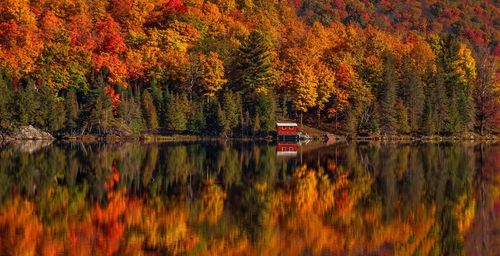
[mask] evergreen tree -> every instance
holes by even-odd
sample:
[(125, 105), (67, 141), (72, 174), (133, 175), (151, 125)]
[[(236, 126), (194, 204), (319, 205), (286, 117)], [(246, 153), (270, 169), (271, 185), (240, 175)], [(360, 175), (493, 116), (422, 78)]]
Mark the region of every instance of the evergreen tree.
[[(255, 119), (257, 119), (257, 115), (259, 118), (259, 127), (261, 132), (267, 133), (271, 132), (275, 130), (275, 99), (273, 93), (267, 92), (269, 93), (260, 93), (256, 94), (255, 103), (254, 101), (255, 109)], [(256, 120), (254, 123), (255, 124)]]
[(97, 87), (93, 88), (87, 96), (87, 103), (85, 107), (85, 114), (83, 115), (85, 124), (83, 133), (87, 127), (91, 131), (98, 132), (99, 134), (106, 133), (111, 126), (113, 119), (113, 112), (111, 99), (105, 91), (103, 85), (97, 85)]
[(76, 93), (74, 89), (70, 89), (67, 93), (65, 97), (65, 107), (66, 113), (65, 112), (66, 119), (65, 126), (72, 134), (74, 131), (78, 126), (78, 117), (79, 119), (80, 110), (78, 102)]
[(52, 105), (52, 111), (49, 113), (47, 121), (48, 125), (47, 130), (51, 132), (54, 132), (59, 131), (63, 129), (65, 125), (66, 119), (65, 113), (66, 113), (64, 101), (63, 100), (55, 97)]
[(230, 130), (230, 121), (227, 117), (226, 113), (228, 113), (224, 110), (223, 110), (220, 104), (215, 104), (217, 105), (216, 112), (216, 128), (217, 126), (216, 132), (219, 134), (226, 136)]
[[(164, 96), (162, 92), (161, 88), (155, 80), (152, 82), (151, 89), (151, 95), (153, 99), (154, 105), (155, 106), (158, 120), (164, 120), (165, 118), (165, 113)], [(163, 122), (159, 122), (160, 125)]]
[(397, 113), (398, 127), (398, 132), (401, 134), (406, 134), (410, 133), (411, 129), (409, 122), (408, 110), (407, 109), (404, 105), (402, 100), (398, 98), (395, 108)]
[(241, 109), (241, 98), (239, 94), (234, 93), (231, 91), (226, 91), (223, 95), (222, 107), (224, 109), (228, 128), (228, 132), (234, 129), (238, 126), (239, 123), (242, 110)]
[(396, 102), (397, 98), (397, 85), (398, 87), (397, 75), (393, 56), (387, 54), (385, 58), (384, 73), (384, 80), (383, 87), (381, 91), (380, 110), (381, 126), (383, 133), (393, 133), (397, 131), (397, 113), (395, 109)]
[(155, 104), (151, 95), (148, 90), (145, 90), (142, 96), (142, 106), (144, 118), (146, 121), (147, 128), (150, 130), (154, 130), (158, 129), (159, 126), (158, 121), (158, 117)]
[(15, 118), (17, 125), (21, 126), (26, 125), (33, 124), (33, 118), (36, 114), (37, 103), (35, 97), (35, 84), (30, 80), (26, 86), (20, 86), (15, 94), (13, 105), (13, 109), (15, 110)]
[(450, 102), (448, 115), (446, 131), (449, 133), (453, 134), (455, 133), (459, 133), (463, 131), (463, 124), (462, 126), (457, 100), (458, 102), (457, 97), (453, 94), (452, 94), (449, 101)]
[(254, 118), (258, 112), (266, 130), (273, 130), (274, 124), (270, 125), (270, 122), (274, 121), (275, 99), (272, 97), (272, 105), (267, 109), (260, 108), (258, 102), (264, 100), (271, 103), (266, 95), (271, 96), (275, 96), (272, 92), (272, 86), (275, 80), (270, 48), (264, 35), (257, 31), (252, 31), (246, 40), (242, 44), (238, 51), (234, 68), (229, 74), (232, 79), (231, 88), (242, 95), (242, 102), (244, 111), (248, 110)]
[(36, 114), (33, 117), (33, 125), (39, 128), (51, 131), (59, 130), (62, 127), (65, 114), (59, 103), (56, 99), (52, 91), (48, 86), (43, 85), (36, 91), (37, 96), (35, 100), (36, 104), (36, 108), (34, 110)]
[(185, 94), (179, 95), (173, 95), (168, 97), (167, 102), (168, 102), (166, 108), (167, 128), (174, 131), (179, 131), (181, 132), (187, 130), (187, 114), (189, 110), (189, 103)]
[(201, 102), (192, 106), (192, 110), (190, 113), (188, 123), (188, 130), (191, 132), (199, 134), (203, 131), (204, 131), (206, 123), (205, 114), (204, 104)]
[(11, 129), (13, 124), (12, 123), (12, 111), (10, 107), (12, 103), (12, 97), (11, 88), (9, 88), (9, 82), (2, 72), (0, 70), (0, 130), (3, 129)]
[[(476, 73), (475, 61), (469, 48), (464, 44), (459, 42), (457, 38), (449, 36), (441, 40), (442, 47), (439, 53), (438, 65), (444, 73), (444, 81), (448, 98), (450, 103), (450, 117), (447, 124), (448, 132), (462, 132), (472, 129), (474, 120), (474, 109), (475, 109), (473, 96)], [(451, 112), (456, 110), (458, 114)]]
[(122, 93), (122, 100), (119, 106), (119, 115), (122, 120), (123, 124), (128, 128), (134, 131), (140, 131), (146, 128), (145, 120), (144, 120), (141, 106), (139, 92), (136, 96), (131, 86), (130, 88)]
[(270, 48), (264, 35), (260, 32), (256, 31), (252, 31), (246, 40), (244, 40), (238, 51), (236, 59), (235, 68), (231, 71), (232, 81), (231, 85), (236, 91), (241, 92), (245, 95), (255, 92), (256, 89), (264, 87), (265, 88), (271, 87), (274, 81), (274, 73), (272, 64)]
[(436, 115), (435, 113), (433, 101), (434, 97), (428, 94), (428, 95), (425, 99), (422, 121), (422, 130), (425, 134), (430, 135), (435, 134), (437, 130), (435, 124), (436, 126)]
[(252, 133), (254, 137), (255, 135), (260, 133), (261, 129), (261, 124), (260, 117), (259, 113), (257, 113), (252, 124)]
[(432, 96), (431, 96), (433, 107), (432, 106), (433, 112), (435, 132), (441, 133), (441, 134), (446, 132), (446, 123), (449, 118), (449, 100), (446, 94), (446, 89), (444, 83), (444, 79), (443, 74), (439, 70), (434, 78), (435, 82), (431, 84), (432, 92)]
[(401, 93), (408, 111), (408, 117), (410, 129), (411, 132), (418, 132), (420, 129), (420, 125), (424, 108), (425, 96), (423, 83), (417, 72), (406, 62), (403, 67), (403, 76), (401, 86)]

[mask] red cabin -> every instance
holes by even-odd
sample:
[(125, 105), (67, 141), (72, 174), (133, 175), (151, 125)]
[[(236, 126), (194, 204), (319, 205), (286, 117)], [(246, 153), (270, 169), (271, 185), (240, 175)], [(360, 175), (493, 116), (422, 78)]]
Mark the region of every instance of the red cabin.
[(297, 143), (278, 143), (277, 146), (277, 156), (296, 156), (297, 154), (298, 147)]
[(277, 132), (278, 136), (296, 136), (298, 132), (298, 125), (295, 123), (277, 123)]

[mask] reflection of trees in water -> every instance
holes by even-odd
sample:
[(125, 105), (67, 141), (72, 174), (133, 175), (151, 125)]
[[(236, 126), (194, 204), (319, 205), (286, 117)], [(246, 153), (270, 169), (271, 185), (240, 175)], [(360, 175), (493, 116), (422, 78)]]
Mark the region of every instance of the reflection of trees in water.
[[(70, 253), (73, 248), (93, 254), (130, 253), (143, 250), (161, 253), (176, 254), (185, 252), (270, 254), (375, 253), (455, 255), (464, 253), (487, 255), (490, 248), (498, 248), (498, 214), (495, 209), (500, 194), (498, 166), (499, 147), (470, 147), (455, 145), (352, 144), (330, 146), (314, 152), (304, 153), (302, 166), (295, 161), (276, 158), (274, 146), (238, 143), (226, 144), (213, 143), (201, 144), (143, 145), (130, 143), (122, 145), (55, 145), (29, 154), (10, 148), (0, 148), (0, 231), (0, 251), (8, 250), (21, 253), (45, 250)], [(30, 240), (36, 245), (19, 247)]]

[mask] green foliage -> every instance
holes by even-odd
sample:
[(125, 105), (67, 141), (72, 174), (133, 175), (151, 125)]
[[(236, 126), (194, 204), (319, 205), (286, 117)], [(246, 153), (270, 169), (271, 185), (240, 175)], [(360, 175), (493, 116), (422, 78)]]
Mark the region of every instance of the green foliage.
[(397, 113), (398, 126), (398, 133), (403, 134), (407, 134), (412, 130), (408, 121), (409, 117), (408, 116), (408, 112), (407, 108), (403, 104), (402, 100), (398, 100), (395, 106), (396, 113)]
[(274, 95), (270, 92), (266, 93), (257, 93), (255, 100), (255, 114), (254, 127), (259, 127), (259, 130), (264, 133), (268, 133), (275, 130), (275, 118), (276, 106)]
[(76, 92), (74, 89), (69, 89), (65, 98), (66, 120), (65, 127), (71, 131), (71, 133), (78, 128), (78, 122), (80, 111), (79, 103), (78, 102)]
[(182, 132), (187, 129), (188, 119), (188, 113), (190, 108), (189, 103), (185, 94), (174, 94), (176, 95), (171, 95), (166, 98), (167, 105), (166, 106), (166, 113), (167, 121), (166, 126), (169, 130)]
[(241, 98), (240, 94), (235, 93), (231, 91), (226, 91), (223, 95), (222, 108), (224, 109), (226, 122), (227, 122), (227, 131), (229, 131), (233, 130), (238, 127), (242, 113), (242, 107)]
[(383, 85), (381, 98), (380, 103), (380, 109), (381, 127), (383, 132), (388, 133), (392, 133), (396, 132), (398, 124), (397, 116), (397, 112), (395, 108), (397, 98), (398, 80), (394, 61), (393, 56), (387, 55), (384, 68), (384, 81)]
[(143, 93), (142, 98), (142, 107), (144, 115), (144, 118), (146, 121), (147, 128), (150, 130), (155, 130), (159, 127), (157, 111), (152, 97), (148, 90), (147, 90)]
[(406, 62), (403, 66), (403, 77), (401, 83), (401, 90), (402, 98), (408, 111), (408, 119), (410, 131), (415, 133), (420, 131), (420, 126), (422, 118), (424, 107), (425, 96), (424, 89), (424, 85), (422, 81), (417, 72)]
[(205, 107), (202, 101), (199, 103), (190, 108), (194, 111), (190, 111), (188, 123), (188, 131), (198, 134), (202, 133), (205, 129), (206, 124), (205, 111)]
[(2, 72), (0, 70), (0, 129), (5, 130), (12, 128), (13, 122), (12, 117), (13, 119), (11, 107), (12, 101), (12, 97), (11, 88), (9, 88), (9, 82)]
[(146, 122), (144, 119), (140, 98), (141, 97), (130, 88), (126, 92), (122, 93), (122, 99), (119, 106), (118, 114), (126, 128), (130, 128), (133, 131), (142, 131), (147, 128)]
[(18, 88), (14, 98), (13, 107), (16, 110), (15, 115), (16, 124), (20, 126), (34, 124), (33, 120), (36, 115), (37, 104), (35, 96), (35, 86), (32, 82), (28, 82), (27, 86), (21, 86)]
[(85, 124), (84, 129), (87, 128), (92, 131), (96, 132), (100, 134), (106, 133), (109, 128), (111, 128), (113, 120), (113, 112), (111, 99), (109, 97), (102, 86), (98, 86), (95, 88), (93, 88), (87, 96), (87, 103), (85, 106), (85, 112), (83, 116), (84, 121), (82, 122)]
[(265, 37), (260, 31), (252, 31), (246, 40), (242, 44), (235, 57), (234, 69), (231, 72), (231, 86), (236, 92), (241, 92), (245, 95), (253, 94), (258, 88), (270, 88), (274, 83), (274, 72), (271, 60), (271, 54), (267, 39)]

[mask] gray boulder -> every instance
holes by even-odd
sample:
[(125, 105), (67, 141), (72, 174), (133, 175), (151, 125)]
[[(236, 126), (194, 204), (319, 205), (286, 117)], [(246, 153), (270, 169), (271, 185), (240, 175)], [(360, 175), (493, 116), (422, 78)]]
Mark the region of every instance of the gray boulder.
[(41, 140), (54, 141), (54, 137), (49, 133), (38, 129), (30, 125), (28, 126), (23, 126), (19, 127), (16, 129), (11, 133), (7, 134), (3, 134), (3, 140), (8, 140), (6, 141), (13, 140)]

